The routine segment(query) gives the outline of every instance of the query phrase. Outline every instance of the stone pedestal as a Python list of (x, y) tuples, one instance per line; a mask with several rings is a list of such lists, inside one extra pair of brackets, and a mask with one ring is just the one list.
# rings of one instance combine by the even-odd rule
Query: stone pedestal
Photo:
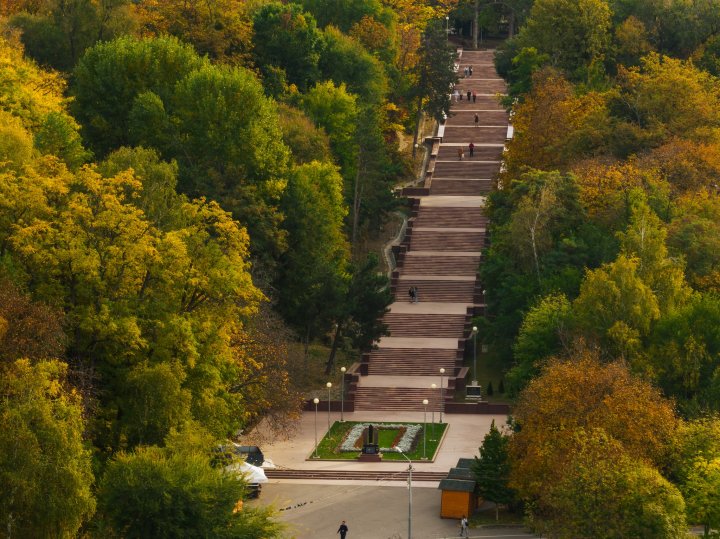
[(358, 461), (363, 462), (381, 462), (382, 460), (382, 455), (379, 453), (372, 454), (370, 453), (361, 453), (359, 457), (358, 456)]

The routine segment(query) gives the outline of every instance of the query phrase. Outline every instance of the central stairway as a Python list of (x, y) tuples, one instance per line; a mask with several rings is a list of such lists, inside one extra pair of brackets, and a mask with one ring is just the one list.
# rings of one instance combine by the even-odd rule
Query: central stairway
[[(470, 333), (470, 319), (484, 307), (477, 272), (486, 238), (487, 220), (483, 212), (485, 200), (498, 173), (508, 130), (508, 116), (498, 102), (497, 93), (505, 91), (505, 84), (494, 72), (492, 51), (463, 51), (458, 61), (460, 74), (466, 66), (473, 66), (473, 75), (460, 80), (456, 87), (461, 93), (476, 92), (476, 101), (468, 101), (464, 93), (462, 101), (453, 102), (450, 117), (440, 128), (432, 150), (422, 196), (413, 198), (413, 210), (400, 251), (392, 285), (395, 301), (383, 319), (391, 334), (381, 339), (370, 353), (364, 355), (354, 393), (354, 410), (423, 411), (423, 399), (429, 400), (428, 411), (442, 410), (440, 386), (442, 382), (445, 401), (452, 400), (454, 390), (463, 384), (466, 370), (461, 367), (465, 343)], [(417, 286), (419, 302), (411, 304), (408, 293), (410, 286)], [(473, 142), (475, 154), (470, 158), (468, 145)], [(464, 159), (458, 159), (458, 147), (464, 150)], [(473, 121), (477, 112), (479, 119), (478, 125)]]

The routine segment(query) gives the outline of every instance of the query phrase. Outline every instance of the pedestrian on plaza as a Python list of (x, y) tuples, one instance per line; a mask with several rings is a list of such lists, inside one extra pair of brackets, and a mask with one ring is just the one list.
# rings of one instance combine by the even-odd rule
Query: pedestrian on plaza
[(474, 153), (474, 148), (475, 146), (473, 142), (470, 142), (469, 147), (468, 145), (469, 151), (469, 157), (473, 157)]
[(346, 525), (346, 521), (343, 520), (337, 532), (338, 533), (340, 534), (340, 539), (345, 539), (348, 531), (348, 526)]
[(474, 103), (476, 102), (476, 98), (477, 96), (475, 91), (473, 91), (472, 94), (472, 102)]
[(468, 101), (472, 100), (471, 99), (471, 97), (472, 93), (471, 90), (468, 90), (466, 94), (467, 96)]
[(462, 161), (464, 156), (464, 152), (462, 148), (462, 147), (458, 147), (457, 154), (458, 152), (458, 160)]
[(474, 123), (475, 127), (479, 127), (479, 117), (478, 113), (475, 113), (474, 118)]
[(468, 521), (465, 515), (464, 514), (460, 522), (460, 537), (469, 537), (468, 526)]

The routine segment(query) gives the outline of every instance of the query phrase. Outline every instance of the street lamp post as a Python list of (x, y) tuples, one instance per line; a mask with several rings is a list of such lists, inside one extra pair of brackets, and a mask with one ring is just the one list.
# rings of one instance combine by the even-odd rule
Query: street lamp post
[(344, 377), (347, 369), (344, 366), (340, 368), (341, 374), (341, 416), (340, 421), (344, 423), (344, 393), (345, 379)]
[(407, 460), (409, 464), (408, 471), (408, 530), (408, 539), (412, 539), (412, 473), (413, 469), (411, 460), (406, 456), (400, 448), (398, 448), (398, 452)]
[(328, 390), (328, 396), (327, 409), (328, 415), (327, 413), (328, 425), (328, 434), (330, 430), (330, 415), (331, 417), (330, 409), (330, 405), (332, 382), (327, 382), (326, 386)]
[(315, 445), (314, 458), (318, 458), (318, 452), (317, 454), (318, 446), (317, 425), (318, 407), (319, 401), (319, 397), (318, 399), (317, 397), (313, 399), (313, 403), (315, 404)]
[(473, 326), (471, 334), (473, 338), (473, 379), (472, 386), (478, 386), (477, 375), (477, 338), (478, 330), (477, 326)]
[(446, 16), (446, 34), (448, 42), (449, 40), (449, 33), (450, 35), (449, 28), (449, 16)]
[[(431, 441), (435, 441), (435, 426), (434, 405), (431, 411), (432, 417), (432, 434)], [(437, 385), (433, 383), (431, 386), (432, 392), (432, 396), (434, 403), (437, 401), (436, 394)]]
[(423, 438), (423, 455), (422, 459), (427, 461), (426, 452), (426, 442), (427, 434), (426, 436), (427, 416), (427, 411), (428, 399), (424, 399), (422, 402), (424, 407), (424, 415)]
[(439, 422), (441, 425), (443, 422), (443, 415), (445, 402), (444, 401), (444, 391), (443, 376), (445, 372), (445, 368), (439, 368), (440, 376), (440, 396), (441, 402)]

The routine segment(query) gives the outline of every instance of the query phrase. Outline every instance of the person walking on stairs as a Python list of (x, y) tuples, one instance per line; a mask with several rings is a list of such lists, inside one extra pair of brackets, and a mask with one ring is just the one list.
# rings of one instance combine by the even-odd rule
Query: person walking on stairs
[(471, 90), (467, 90), (466, 95), (469, 102), (471, 100), (472, 92)]
[(472, 102), (475, 103), (476, 101), (476, 99), (477, 95), (475, 91), (473, 91), (472, 94)]
[(469, 157), (471, 157), (472, 158), (474, 154), (474, 150), (475, 146), (473, 142), (470, 142), (469, 147), (468, 145), (469, 151)]
[(347, 526), (345, 521), (343, 520), (337, 532), (338, 533), (340, 534), (340, 539), (345, 539), (346, 537), (347, 532), (349, 531), (348, 526)]
[(474, 118), (474, 125), (475, 127), (479, 127), (479, 117), (478, 113), (475, 113)]
[(462, 161), (464, 156), (464, 152), (462, 148), (463, 147), (458, 147), (457, 154), (458, 152), (458, 160)]
[(410, 299), (410, 303), (414, 303), (415, 301), (415, 288), (414, 286), (410, 286), (408, 293)]

